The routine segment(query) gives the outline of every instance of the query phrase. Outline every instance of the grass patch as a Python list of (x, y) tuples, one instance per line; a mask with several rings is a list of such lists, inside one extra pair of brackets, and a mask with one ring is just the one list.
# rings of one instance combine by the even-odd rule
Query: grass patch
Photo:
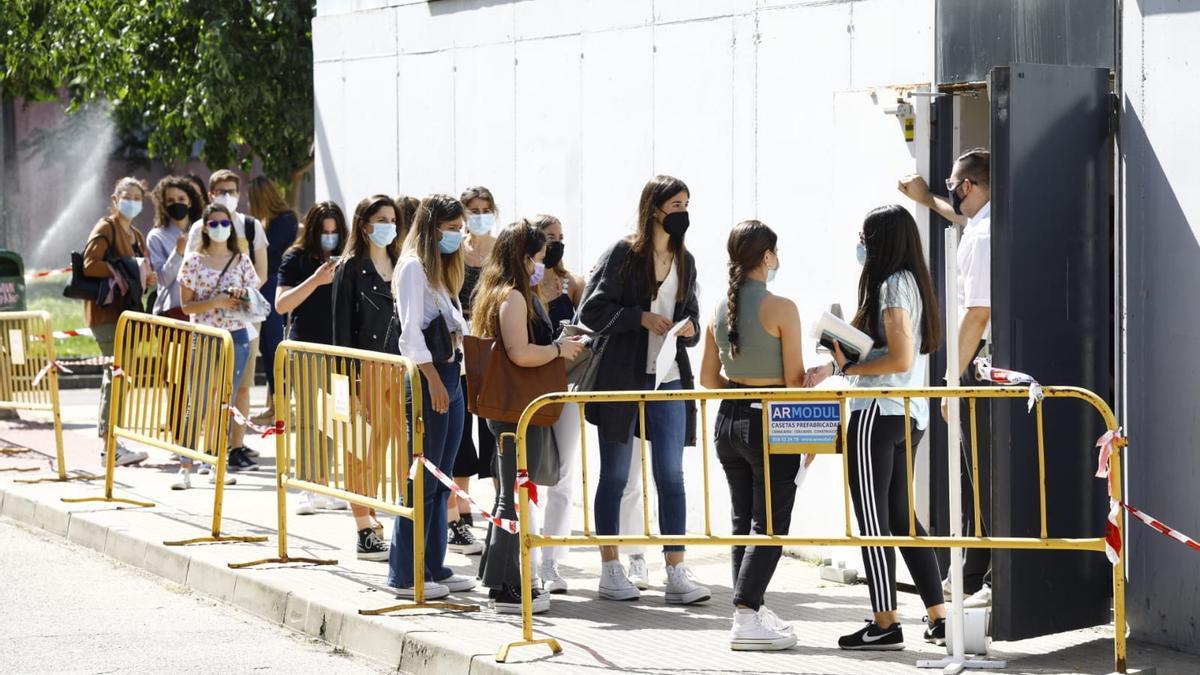
[[(51, 315), (53, 328), (55, 331), (74, 330), (85, 327), (83, 302), (62, 297), (62, 291), (69, 277), (64, 274), (31, 281), (27, 283), (27, 305), (30, 310), (46, 311)], [(62, 358), (99, 356), (100, 352), (96, 343), (91, 337), (73, 337), (55, 341), (56, 356)]]

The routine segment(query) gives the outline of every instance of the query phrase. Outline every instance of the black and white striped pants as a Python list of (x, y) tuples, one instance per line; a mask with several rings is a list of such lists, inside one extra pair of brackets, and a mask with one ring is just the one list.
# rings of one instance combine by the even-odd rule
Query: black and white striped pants
[[(861, 534), (865, 536), (907, 536), (909, 532), (907, 474), (904, 415), (882, 415), (877, 401), (872, 400), (868, 409), (852, 412), (849, 423), (849, 478), (852, 501)], [(895, 567), (895, 552), (893, 547), (863, 547), (862, 552), (873, 612), (895, 611), (897, 607)], [(900, 551), (927, 608), (944, 603), (940, 573), (933, 548), (901, 547)], [(914, 450), (923, 434), (913, 422), (912, 442)], [(916, 536), (926, 536), (926, 531), (918, 520), (916, 524)]]

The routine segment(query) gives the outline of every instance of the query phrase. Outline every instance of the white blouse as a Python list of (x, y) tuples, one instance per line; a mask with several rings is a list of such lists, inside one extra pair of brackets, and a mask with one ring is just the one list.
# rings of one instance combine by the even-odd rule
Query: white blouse
[(432, 362), (432, 355), (427, 346), (422, 330), (426, 328), (440, 315), (444, 315), (450, 332), (459, 336), (467, 334), (467, 327), (461, 311), (445, 289), (435, 288), (430, 284), (420, 259), (408, 257), (399, 261), (392, 280), (392, 290), (401, 327), (399, 342), (400, 353), (419, 364)]
[[(677, 295), (680, 283), (676, 266), (673, 261), (670, 270), (658, 289), (657, 297), (652, 300), (650, 311), (664, 317), (673, 322)], [(658, 355), (665, 343), (666, 338), (650, 331), (648, 343), (646, 369), (647, 374), (655, 374)], [(672, 361), (668, 371), (662, 378), (663, 384), (681, 379), (677, 362)]]

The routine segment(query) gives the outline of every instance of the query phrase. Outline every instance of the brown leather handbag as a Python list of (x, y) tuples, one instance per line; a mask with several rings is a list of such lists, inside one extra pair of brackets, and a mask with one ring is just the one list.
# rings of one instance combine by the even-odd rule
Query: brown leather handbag
[[(540, 366), (534, 367), (519, 367), (510, 360), (500, 338), (488, 339), (464, 335), (464, 353), (467, 381), (467, 400), (468, 410), (481, 418), (516, 424), (524, 411), (533, 400), (545, 394), (567, 392), (566, 368), (562, 357)], [(554, 404), (539, 409), (530, 421), (533, 426), (551, 427), (561, 415), (562, 404)]]

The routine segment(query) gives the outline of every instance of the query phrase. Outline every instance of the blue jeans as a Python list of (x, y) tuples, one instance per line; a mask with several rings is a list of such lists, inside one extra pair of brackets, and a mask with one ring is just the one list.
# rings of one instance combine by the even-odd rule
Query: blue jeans
[[(209, 413), (210, 401), (214, 399), (212, 376), (211, 370), (206, 370), (198, 375), (200, 379), (199, 387), (194, 390), (199, 396), (201, 400), (189, 402), (189, 414), (185, 416), (182, 445), (197, 450), (198, 436), (204, 432), (204, 419)], [(231, 387), (231, 396), (236, 396), (236, 387), (246, 367), (250, 354), (250, 341), (247, 329), (239, 329), (230, 332), (233, 343), (234, 360)], [(204, 443), (211, 455), (212, 442), (206, 439)], [(192, 346), (193, 353), (197, 348), (197, 338), (194, 336)], [(231, 437), (233, 421), (231, 416), (229, 433)], [(219, 401), (222, 405), (235, 402), (231, 401)], [(195, 416), (190, 415), (194, 410)], [(190, 463), (189, 459), (184, 463)]]
[[(683, 535), (686, 528), (686, 506), (682, 462), (686, 430), (686, 404), (682, 401), (646, 402), (645, 417), (649, 432), (651, 466), (658, 496), (659, 530), (662, 535)], [(619, 531), (621, 497), (625, 487), (634, 453), (634, 429), (638, 420), (636, 414), (626, 441), (617, 443), (600, 441), (601, 466), (595, 499), (596, 532), (600, 535), (616, 535)], [(682, 382), (678, 380), (662, 384), (659, 390), (682, 390)], [(653, 391), (655, 375), (648, 374), (644, 389)], [(682, 551), (685, 547), (677, 545), (663, 546), (663, 551)]]
[[(458, 363), (435, 364), (440, 378), (449, 395), (449, 410), (441, 415), (432, 410), (430, 398), (427, 394), (423, 404), (425, 425), (424, 448), (425, 457), (450, 476), (461, 439), (465, 404), (460, 383), (460, 367)], [(447, 501), (449, 490), (427, 471), (424, 476), (425, 579), (435, 581), (446, 579), (454, 573), (444, 563), (447, 546)], [(389, 558), (388, 585), (400, 588), (411, 588), (414, 584), (413, 555), (413, 526), (408, 518), (396, 516)], [(407, 504), (413, 504), (413, 490), (411, 480), (407, 488)], [(428, 393), (428, 385), (422, 373), (423, 383)]]

